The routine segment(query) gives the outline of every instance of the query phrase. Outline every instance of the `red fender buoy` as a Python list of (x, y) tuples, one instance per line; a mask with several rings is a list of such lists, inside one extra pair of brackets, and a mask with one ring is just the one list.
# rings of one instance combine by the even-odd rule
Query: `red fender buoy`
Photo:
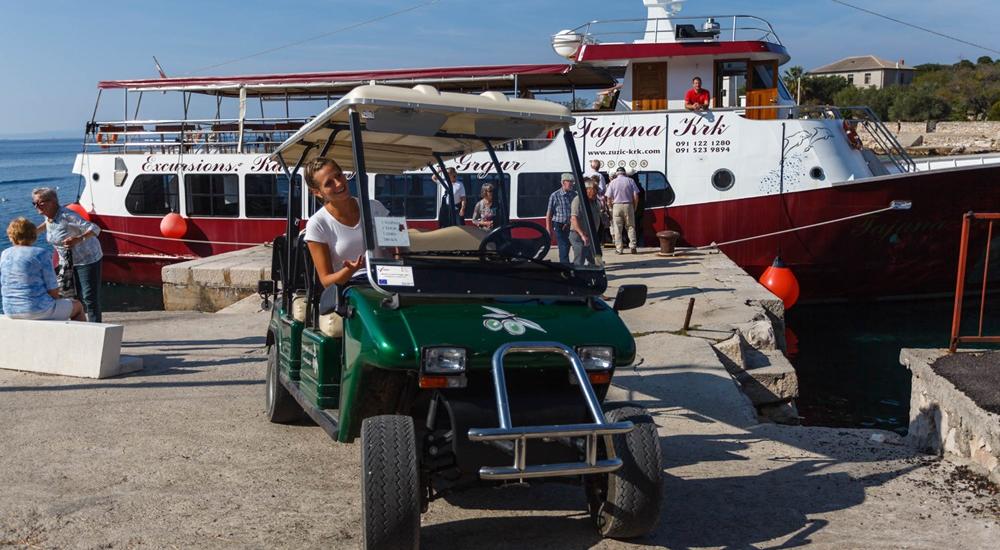
[(186, 220), (178, 214), (171, 212), (163, 217), (160, 224), (160, 229), (161, 233), (164, 237), (178, 239), (182, 238), (187, 233), (187, 225)]
[(75, 202), (64, 206), (68, 209), (76, 213), (82, 218), (87, 221), (91, 221), (90, 215), (87, 211), (81, 204)]
[(791, 269), (786, 266), (779, 256), (775, 258), (773, 264), (765, 270), (759, 280), (760, 283), (771, 292), (782, 300), (785, 308), (787, 310), (794, 306), (799, 297), (800, 289), (799, 284)]

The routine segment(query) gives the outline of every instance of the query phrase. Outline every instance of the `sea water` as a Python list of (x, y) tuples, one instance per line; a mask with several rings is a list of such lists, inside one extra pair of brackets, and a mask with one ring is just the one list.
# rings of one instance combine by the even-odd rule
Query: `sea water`
[[(75, 157), (81, 150), (81, 139), (57, 139), (11, 140), (0, 139), (0, 243), (0, 251), (12, 245), (6, 236), (6, 226), (16, 217), (23, 216), (37, 224), (44, 220), (32, 205), (32, 190), (39, 187), (48, 187), (56, 190), (62, 205), (76, 201), (83, 188), (82, 176), (71, 173)], [(102, 290), (102, 306), (105, 311), (125, 311), (162, 309), (162, 298), (158, 289), (105, 284)], [(40, 238), (35, 245), (52, 250), (44, 238)]]
[[(906, 433), (908, 424), (910, 393), (910, 371), (898, 362), (901, 348), (947, 348), (949, 344), (954, 303), (953, 298), (937, 298), (876, 302), (799, 305), (786, 312), (786, 339), (789, 344), (789, 357), (797, 373), (800, 389), (797, 405), (805, 425), (877, 428)], [(981, 282), (969, 286), (970, 292), (965, 300), (961, 322), (961, 335), (978, 333)], [(1000, 294), (987, 294), (982, 327), (984, 334), (1000, 334)]]

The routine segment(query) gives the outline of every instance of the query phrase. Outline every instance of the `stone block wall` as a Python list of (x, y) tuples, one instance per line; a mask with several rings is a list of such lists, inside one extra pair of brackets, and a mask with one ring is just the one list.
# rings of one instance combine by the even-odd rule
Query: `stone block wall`
[(950, 381), (934, 372), (931, 365), (941, 357), (947, 354), (947, 350), (902, 349), (899, 361), (912, 372), (909, 431), (907, 437), (908, 442), (920, 451), (955, 458), (968, 463), (971, 468), (988, 477), (992, 482), (1000, 484), (1000, 415), (993, 414), (979, 407), (969, 397), (954, 386)]

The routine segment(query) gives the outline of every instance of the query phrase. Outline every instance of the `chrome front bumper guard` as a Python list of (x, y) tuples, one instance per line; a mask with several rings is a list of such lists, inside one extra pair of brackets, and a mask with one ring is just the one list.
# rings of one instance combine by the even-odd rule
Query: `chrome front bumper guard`
[[(482, 466), (479, 471), (480, 478), (486, 480), (520, 480), (536, 478), (608, 473), (619, 469), (623, 461), (615, 456), (611, 436), (629, 432), (635, 427), (631, 421), (608, 423), (581, 361), (573, 349), (557, 342), (518, 342), (504, 344), (497, 349), (492, 358), (492, 374), (500, 428), (471, 428), (468, 432), (468, 440), (479, 442), (509, 442), (513, 444), (514, 464), (509, 467)], [(510, 353), (553, 353), (566, 357), (578, 382), (585, 402), (594, 422), (589, 424), (577, 424), (522, 427), (512, 427), (503, 365), (504, 357)], [(586, 438), (585, 453), (585, 462), (533, 465), (526, 465), (527, 443), (528, 439), (556, 439), (561, 438)], [(598, 437), (605, 437), (606, 458), (597, 460)]]

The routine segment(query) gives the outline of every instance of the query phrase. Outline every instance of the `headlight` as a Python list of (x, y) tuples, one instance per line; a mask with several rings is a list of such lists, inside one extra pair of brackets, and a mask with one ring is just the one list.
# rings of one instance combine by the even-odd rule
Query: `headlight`
[(464, 373), (466, 368), (466, 351), (462, 348), (440, 347), (424, 348), (423, 367), (424, 373), (429, 374), (454, 375)]
[(608, 346), (586, 346), (577, 348), (577, 353), (582, 362), (584, 369), (588, 371), (599, 370), (610, 370), (613, 366), (614, 352), (612, 347)]

